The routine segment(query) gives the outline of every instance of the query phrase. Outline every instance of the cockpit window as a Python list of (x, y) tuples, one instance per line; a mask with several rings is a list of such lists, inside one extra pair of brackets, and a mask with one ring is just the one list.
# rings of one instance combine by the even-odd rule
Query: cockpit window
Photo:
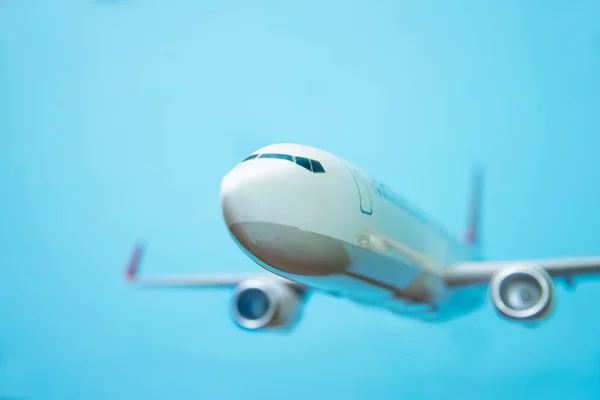
[(296, 159), (296, 163), (301, 166), (310, 171), (311, 171), (311, 169), (310, 162), (308, 158), (296, 156), (295, 159)]
[(252, 154), (250, 155), (243, 160), (244, 161), (250, 160), (255, 158), (259, 155), (257, 154)]
[(290, 161), (294, 162), (293, 161), (293, 157), (290, 155), (285, 154), (267, 153), (268, 154), (263, 154), (259, 157), (262, 158), (267, 158), (282, 159)]
[(324, 173), (325, 171), (322, 165), (319, 161), (313, 160), (311, 158), (312, 170), (315, 173)]
[(319, 161), (298, 156), (294, 157), (290, 155), (286, 154), (274, 153), (267, 153), (265, 154), (252, 154), (244, 159), (242, 162), (254, 159), (261, 159), (265, 158), (276, 159), (280, 159), (289, 161), (293, 162), (309, 171), (316, 173), (326, 173), (322, 165)]

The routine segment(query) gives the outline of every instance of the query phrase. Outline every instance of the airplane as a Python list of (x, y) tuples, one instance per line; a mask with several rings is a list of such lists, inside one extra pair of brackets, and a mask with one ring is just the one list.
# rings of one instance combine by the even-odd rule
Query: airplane
[(551, 315), (555, 302), (555, 278), (573, 286), (573, 278), (582, 275), (589, 276), (600, 272), (600, 257), (486, 261), (482, 258), (479, 233), (483, 171), (481, 167), (474, 168), (470, 207), (465, 238), (461, 240), (448, 233), (440, 224), (406, 199), (353, 164), (319, 148), (299, 144), (281, 143), (260, 148), (249, 155), (228, 172), (221, 182), (220, 195), (222, 216), (232, 239), (247, 256), (263, 269), (262, 273), (244, 273), (193, 275), (139, 275), (139, 268), (144, 246), (137, 244), (126, 267), (126, 281), (141, 287), (220, 287), (233, 289), (231, 315), (236, 325), (245, 330), (258, 331), (264, 330), (291, 331), (301, 319), (307, 300), (312, 293), (321, 292), (369, 306), (385, 309), (401, 316), (431, 323), (450, 321), (469, 314), (480, 308), (489, 296), (498, 315), (528, 326), (536, 326)]

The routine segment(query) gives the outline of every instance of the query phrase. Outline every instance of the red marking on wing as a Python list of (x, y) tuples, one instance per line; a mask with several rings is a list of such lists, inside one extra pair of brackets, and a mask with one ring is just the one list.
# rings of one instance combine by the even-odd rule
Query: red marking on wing
[(133, 251), (129, 262), (127, 266), (126, 276), (128, 280), (134, 280), (135, 278), (140, 264), (143, 251), (143, 247), (140, 245), (136, 245)]
[(468, 243), (474, 243), (476, 238), (475, 230), (474, 228), (470, 228), (468, 232), (466, 233), (465, 237), (465, 241)]

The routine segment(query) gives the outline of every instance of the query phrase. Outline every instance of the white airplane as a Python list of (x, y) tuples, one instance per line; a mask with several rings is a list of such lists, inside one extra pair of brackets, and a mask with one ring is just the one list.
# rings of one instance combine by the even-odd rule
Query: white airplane
[(482, 178), (481, 169), (475, 170), (468, 230), (464, 241), (457, 240), (404, 198), (354, 165), (320, 149), (296, 144), (275, 144), (258, 149), (233, 168), (223, 179), (220, 193), (223, 218), (233, 239), (249, 258), (265, 270), (259, 274), (183, 275), (141, 276), (137, 272), (143, 248), (137, 244), (127, 267), (127, 281), (146, 287), (233, 287), (232, 317), (239, 327), (250, 330), (275, 329), (289, 331), (300, 318), (308, 293), (321, 291), (368, 305), (384, 308), (400, 315), (430, 322), (447, 321), (473, 312), (484, 303), (487, 291), (497, 312), (508, 319), (523, 322), (530, 326), (548, 317), (553, 309), (555, 294), (553, 277), (563, 279), (570, 285), (574, 276), (600, 273), (600, 257), (501, 261), (482, 261), (478, 249), (478, 219)]

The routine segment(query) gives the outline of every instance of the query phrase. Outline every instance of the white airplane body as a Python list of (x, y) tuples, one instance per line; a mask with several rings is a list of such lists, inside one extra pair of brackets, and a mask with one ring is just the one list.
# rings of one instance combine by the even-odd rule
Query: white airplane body
[(385, 308), (397, 314), (430, 322), (446, 321), (474, 311), (484, 303), (488, 286), (495, 309), (509, 319), (530, 323), (540, 321), (549, 315), (554, 303), (553, 278), (562, 277), (570, 281), (574, 275), (600, 273), (600, 258), (484, 262), (479, 260), (477, 229), (482, 175), (477, 170), (473, 188), (470, 221), (465, 242), (457, 240), (423, 212), (354, 165), (320, 149), (296, 144), (275, 144), (256, 150), (226, 175), (221, 183), (221, 205), (224, 220), (233, 239), (252, 260), (269, 273), (244, 274), (142, 277), (136, 274), (142, 247), (137, 247), (128, 268), (128, 279), (143, 286), (222, 286), (235, 288), (232, 315), (238, 326), (247, 329), (290, 329), (299, 319), (307, 294), (312, 291), (321, 291), (368, 305)]

